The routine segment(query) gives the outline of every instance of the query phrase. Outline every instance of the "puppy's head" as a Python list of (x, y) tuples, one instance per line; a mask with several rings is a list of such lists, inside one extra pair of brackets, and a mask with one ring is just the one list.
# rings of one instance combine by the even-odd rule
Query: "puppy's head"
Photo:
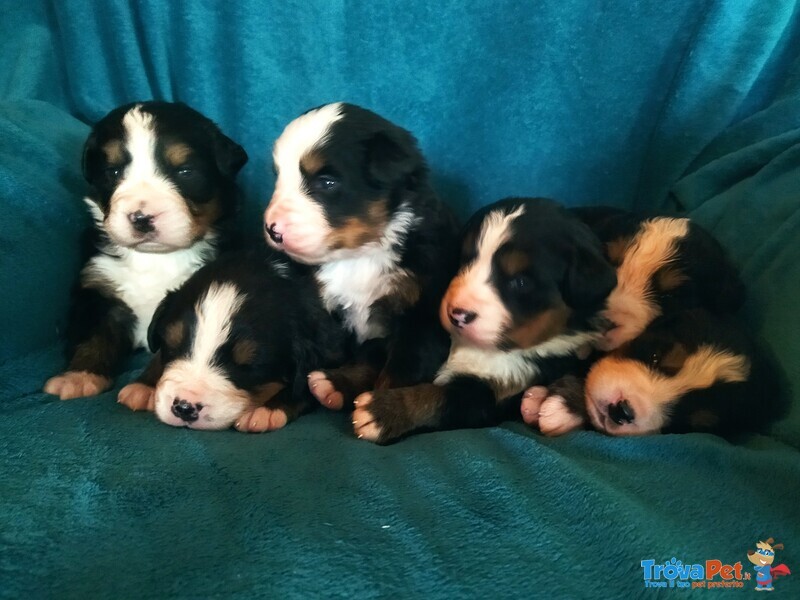
[(290, 347), (292, 341), (262, 308), (263, 304), (231, 281), (216, 280), (205, 286), (196, 277), (178, 291), (170, 293), (161, 303), (150, 325), (148, 340), (151, 351), (161, 353), (164, 370), (156, 388), (155, 412), (160, 420), (170, 425), (201, 429), (224, 429), (230, 427), (245, 410), (259, 405), (283, 388), (289, 377), (291, 365), (286, 348)]
[(427, 168), (415, 140), (410, 133), (369, 111), (351, 104), (335, 103), (311, 110), (289, 123), (275, 143), (273, 151), (274, 166), (277, 178), (273, 195), (265, 213), (264, 224), (268, 243), (302, 263), (319, 264), (356, 255), (382, 243), (391, 245), (401, 241), (414, 217), (412, 204), (417, 190), (426, 183)]
[(735, 268), (727, 257), (721, 245), (706, 231), (686, 218), (659, 217), (643, 222), (633, 237), (611, 241), (608, 245), (609, 258), (618, 265), (618, 285), (609, 295), (607, 309), (603, 315), (614, 325), (604, 336), (600, 344), (603, 350), (612, 350), (635, 338), (659, 315), (701, 306), (717, 313), (733, 312), (744, 303), (744, 287)]
[(467, 225), (463, 239), (461, 269), (448, 288), (440, 307), (440, 320), (451, 335), (464, 344), (499, 349), (530, 348), (572, 329), (588, 327), (588, 321), (603, 305), (605, 298), (615, 284), (614, 268), (604, 259), (600, 242), (583, 223), (552, 201), (541, 199), (506, 199), (490, 206), (475, 215)]
[[(657, 433), (669, 425), (678, 406), (686, 398), (697, 399), (697, 393), (707, 394), (709, 389), (720, 385), (748, 381), (751, 368), (751, 357), (731, 342), (730, 332), (702, 309), (695, 309), (656, 319), (636, 338), (594, 364), (587, 377), (585, 390), (587, 411), (594, 426), (600, 431), (617, 436)], [(687, 428), (697, 430), (713, 429), (722, 419), (707, 402), (685, 407)], [(733, 400), (728, 397), (729, 409)]]
[(214, 123), (196, 111), (181, 103), (145, 102), (120, 107), (112, 111), (95, 125), (84, 147), (83, 174), (93, 188), (87, 201), (96, 222), (115, 244), (145, 252), (165, 252), (188, 247), (211, 232), (215, 223), (235, 210), (234, 177), (248, 159), (245, 150), (222, 133)]

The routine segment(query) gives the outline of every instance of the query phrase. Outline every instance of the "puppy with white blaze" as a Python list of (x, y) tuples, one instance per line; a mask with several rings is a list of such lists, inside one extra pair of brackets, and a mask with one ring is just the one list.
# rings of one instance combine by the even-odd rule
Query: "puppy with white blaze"
[(648, 217), (609, 207), (571, 209), (588, 224), (603, 242), (608, 260), (617, 268), (618, 285), (609, 296), (604, 314), (611, 324), (599, 345), (603, 350), (612, 350), (634, 339), (657, 317), (693, 307), (702, 307), (716, 314), (733, 314), (744, 304), (746, 293), (738, 271), (719, 242), (697, 223), (685, 217), (660, 216)]
[(457, 264), (457, 226), (451, 212), (437, 198), (431, 186), (426, 163), (412, 134), (372, 112), (350, 104), (334, 103), (311, 110), (289, 123), (274, 145), (273, 156), (277, 178), (274, 193), (265, 213), (264, 226), (268, 243), (296, 261), (312, 267), (326, 309), (340, 317), (346, 328), (356, 336), (359, 345), (352, 362), (339, 369), (310, 372), (309, 387), (319, 402), (332, 410), (350, 406), (354, 397), (361, 392), (431, 381), (447, 355), (448, 339), (437, 322), (437, 305)]
[(786, 401), (782, 376), (769, 356), (738, 323), (728, 318), (719, 317), (702, 308), (693, 308), (656, 318), (638, 337), (594, 362), (585, 378), (573, 377), (568, 386), (561, 381), (557, 390), (550, 388), (532, 389), (530, 403), (542, 402), (548, 396), (561, 395), (570, 406), (574, 416), (571, 426), (557, 431), (546, 428), (549, 435), (560, 435), (589, 422), (596, 429), (614, 437), (664, 433), (706, 432), (729, 436), (752, 432), (766, 432), (769, 425), (785, 413)]
[[(126, 105), (114, 109), (94, 126), (84, 146), (82, 166), (84, 176), (92, 188), (85, 199), (94, 221), (87, 256), (74, 292), (66, 333), (68, 366), (65, 372), (48, 380), (43, 391), (67, 399), (98, 394), (112, 386), (113, 377), (134, 349), (146, 347), (146, 332), (155, 308), (167, 292), (183, 283), (191, 274), (216, 255), (237, 207), (235, 176), (247, 160), (246, 152), (203, 115), (183, 104), (151, 101)], [(133, 408), (144, 408), (151, 402), (153, 375), (145, 372), (137, 383), (124, 387), (118, 398)]]
[(231, 253), (202, 268), (177, 290), (169, 293), (159, 305), (149, 329), (149, 345), (155, 356), (149, 370), (158, 374), (151, 408), (165, 424), (194, 429), (224, 429), (234, 426), (242, 432), (261, 432), (279, 429), (317, 404), (308, 391), (306, 376), (307, 371), (342, 363), (347, 336), (337, 322), (322, 306), (312, 277), (307, 268), (292, 263), (282, 255), (259, 249), (245, 254)]
[[(552, 382), (580, 365), (602, 333), (599, 315), (616, 281), (614, 269), (605, 259), (600, 241), (583, 222), (553, 201), (539, 198), (508, 198), (482, 209), (469, 220), (463, 237), (461, 269), (450, 284), (439, 306), (441, 323), (453, 338), (449, 356), (433, 383), (364, 394), (357, 399), (352, 421), (357, 436), (378, 443), (389, 443), (413, 432), (491, 426), (506, 418), (519, 416), (521, 392), (531, 385)], [(562, 412), (567, 419), (572, 416), (565, 406)]]

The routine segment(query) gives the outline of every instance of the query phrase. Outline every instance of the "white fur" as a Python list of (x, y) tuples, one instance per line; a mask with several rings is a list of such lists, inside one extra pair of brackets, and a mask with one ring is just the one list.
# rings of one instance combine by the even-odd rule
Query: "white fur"
[(188, 248), (162, 254), (147, 253), (127, 248), (108, 248), (109, 253), (99, 254), (90, 259), (82, 272), (82, 280), (85, 286), (113, 290), (115, 295), (132, 309), (137, 320), (133, 335), (134, 347), (146, 347), (147, 330), (156, 307), (168, 291), (178, 287), (215, 254), (212, 235)]
[(598, 334), (589, 332), (583, 332), (574, 334), (557, 336), (532, 348), (505, 352), (498, 350), (462, 345), (454, 341), (447, 361), (435, 378), (435, 384), (443, 385), (460, 375), (469, 375), (488, 382), (494, 386), (498, 400), (504, 399), (520, 392), (533, 385), (540, 371), (537, 364), (537, 359), (575, 354), (585, 346), (596, 342)]
[[(227, 341), (231, 332), (232, 321), (245, 299), (245, 295), (232, 283), (215, 284), (210, 286), (206, 293), (194, 306), (197, 319), (191, 353), (187, 358), (170, 363), (165, 370), (156, 390), (156, 413), (163, 422), (176, 426), (186, 426), (196, 429), (221, 429), (230, 427), (250, 404), (250, 397), (248, 393), (235, 387), (224, 375), (215, 364), (214, 359), (217, 349)], [(197, 421), (186, 423), (172, 413), (172, 404), (175, 398), (183, 399), (195, 404), (202, 403)]]
[(328, 240), (331, 229), (323, 210), (305, 191), (300, 166), (302, 157), (327, 139), (332, 125), (343, 117), (343, 107), (341, 103), (334, 103), (309, 112), (297, 118), (288, 124), (273, 147), (273, 161), (278, 174), (273, 195), (265, 213), (265, 225), (278, 224), (284, 239), (282, 245), (277, 245), (268, 237), (267, 242), (280, 249), (299, 262), (316, 265), (327, 260)]
[[(153, 116), (143, 111), (139, 104), (126, 113), (122, 120), (125, 131), (125, 147), (131, 158), (110, 200), (110, 209), (104, 225), (105, 229), (114, 242), (121, 246), (136, 247), (141, 251), (166, 252), (178, 248), (185, 248), (194, 242), (191, 231), (193, 220), (184, 200), (173, 183), (160, 171), (156, 159), (157, 138)], [(155, 231), (143, 237), (133, 229), (129, 216), (137, 211), (153, 216)]]
[[(524, 213), (526, 207), (520, 206), (508, 214), (502, 210), (491, 211), (484, 219), (477, 242), (477, 257), (473, 262), (463, 268), (451, 285), (445, 298), (449, 308), (457, 308), (476, 313), (478, 317), (468, 325), (458, 330), (457, 334), (473, 344), (484, 347), (493, 347), (497, 345), (504, 331), (511, 321), (511, 316), (490, 280), (491, 276), (493, 258), (498, 250), (511, 237), (510, 224)], [(457, 332), (450, 326), (445, 316), (442, 320), (445, 325), (453, 334)]]
[(375, 301), (391, 294), (398, 280), (411, 276), (407, 271), (398, 267), (400, 257), (393, 248), (403, 245), (407, 233), (416, 222), (416, 218), (406, 205), (401, 205), (388, 225), (379, 241), (366, 244), (357, 249), (341, 249), (332, 253), (332, 259), (319, 267), (316, 277), (321, 286), (323, 299), (327, 310), (344, 309), (346, 325), (356, 333), (359, 341), (385, 336), (387, 332), (383, 330), (381, 324), (369, 321), (370, 307)]

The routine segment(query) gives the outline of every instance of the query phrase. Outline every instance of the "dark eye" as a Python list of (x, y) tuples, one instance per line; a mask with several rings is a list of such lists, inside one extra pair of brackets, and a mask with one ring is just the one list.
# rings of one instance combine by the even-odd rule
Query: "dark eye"
[(328, 191), (333, 189), (338, 186), (338, 181), (333, 177), (329, 175), (322, 174), (315, 177), (314, 182), (314, 187), (319, 190)]
[(187, 165), (181, 165), (176, 170), (176, 174), (181, 177), (188, 177), (193, 174), (193, 170), (191, 166)]
[(105, 169), (105, 174), (107, 178), (111, 181), (117, 181), (121, 177), (123, 169), (121, 166), (111, 166)]
[(508, 281), (508, 286), (511, 290), (519, 292), (527, 291), (531, 289), (531, 280), (528, 276), (524, 275), (517, 275)]

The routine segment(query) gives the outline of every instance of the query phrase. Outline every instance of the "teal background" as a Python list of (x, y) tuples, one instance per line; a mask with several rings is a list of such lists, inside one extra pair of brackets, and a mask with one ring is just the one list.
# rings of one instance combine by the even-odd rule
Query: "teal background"
[[(543, 0), (536, 2), (187, 1), (183, 2), (59, 1), (18, 3), (5, 0), (0, 5), (0, 315), (0, 592), (2, 598), (127, 597), (533, 597), (597, 597), (644, 594), (641, 559), (742, 562), (757, 540), (772, 536), (787, 545), (777, 558), (798, 573), (776, 582), (776, 594), (800, 596), (800, 452), (800, 316), (800, 6), (791, 0), (639, 1)], [(515, 423), (487, 430), (426, 434), (383, 449), (352, 439), (346, 416), (318, 412), (268, 436), (178, 431), (116, 405), (113, 393), (63, 403), (38, 392), (45, 379), (62, 368), (61, 341), (69, 287), (78, 274), (77, 237), (88, 221), (81, 199), (80, 151), (90, 123), (118, 104), (150, 97), (186, 101), (212, 118), (251, 154), (241, 178), (246, 204), (242, 219), (257, 244), (261, 212), (271, 194), (270, 146), (286, 123), (309, 107), (340, 99), (367, 106), (414, 132), (429, 160), (437, 188), (463, 218), (479, 206), (509, 194), (551, 196), (571, 205), (604, 203), (627, 207), (685, 209), (720, 237), (743, 272), (752, 294), (743, 318), (753, 325), (780, 361), (792, 387), (793, 413), (768, 436), (735, 445), (705, 434), (613, 440), (588, 431), (549, 441)], [(133, 377), (140, 355), (118, 385)]]

